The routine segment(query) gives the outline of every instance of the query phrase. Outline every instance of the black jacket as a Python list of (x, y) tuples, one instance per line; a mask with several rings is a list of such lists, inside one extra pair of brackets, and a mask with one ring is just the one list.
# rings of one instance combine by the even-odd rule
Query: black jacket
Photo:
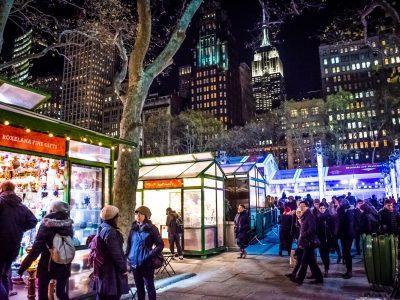
[(310, 244), (312, 244), (314, 240), (315, 242), (316, 236), (316, 222), (315, 217), (312, 213), (310, 209), (307, 209), (303, 214), (301, 217), (300, 228), (300, 232), (298, 242), (299, 247), (302, 248), (308, 248)]
[(379, 211), (379, 216), (381, 227), (381, 233), (386, 234), (393, 234), (398, 235), (399, 233), (399, 217), (398, 213), (394, 212), (390, 212), (390, 211), (384, 208)]
[(0, 254), (0, 260), (11, 262), (17, 257), (24, 232), (35, 227), (37, 223), (37, 220), (33, 214), (22, 202), (21, 198), (11, 191), (8, 191), (0, 193), (0, 243), (1, 247)]
[(349, 240), (354, 239), (355, 235), (354, 213), (354, 209), (350, 209), (349, 207), (340, 206), (338, 210), (338, 218), (339, 222), (338, 237), (340, 239), (345, 239)]
[(248, 233), (250, 229), (248, 211), (244, 209), (241, 213), (237, 213), (234, 220), (235, 230), (235, 235), (236, 239), (241, 239), (246, 240), (248, 237)]
[(129, 292), (127, 276), (122, 274), (127, 273), (127, 268), (126, 259), (123, 250), (123, 237), (119, 230), (105, 221), (99, 226), (99, 235), (104, 249), (105, 261), (101, 268), (100, 274), (97, 279), (96, 284), (96, 292), (103, 295), (112, 296), (124, 294)]
[(365, 207), (365, 209), (361, 216), (361, 223), (360, 221), (361, 227), (361, 233), (369, 234), (376, 233), (378, 232), (379, 228), (379, 221), (371, 212), (369, 208), (370, 207)]
[(179, 216), (175, 211), (171, 212), (167, 215), (166, 225), (168, 226), (168, 234), (169, 236), (173, 236), (179, 233), (178, 230), (178, 226), (176, 221), (179, 217)]
[(19, 271), (25, 271), (39, 255), (41, 255), (37, 270), (37, 277), (41, 277), (43, 274), (47, 274), (50, 266), (50, 274), (51, 278), (57, 278), (58, 276), (69, 277), (71, 264), (66, 265), (54, 263), (50, 258), (50, 253), (48, 249), (53, 247), (53, 239), (56, 233), (58, 233), (63, 236), (73, 236), (73, 231), (72, 227), (73, 221), (69, 219), (67, 214), (62, 212), (57, 212), (46, 215), (41, 224), (38, 231), (33, 245), (31, 250), (22, 263)]
[(322, 213), (318, 212), (316, 218), (316, 227), (317, 235), (320, 241), (322, 247), (330, 247), (333, 243), (334, 233), (333, 235), (334, 225), (333, 220), (330, 214), (326, 211), (323, 215)]

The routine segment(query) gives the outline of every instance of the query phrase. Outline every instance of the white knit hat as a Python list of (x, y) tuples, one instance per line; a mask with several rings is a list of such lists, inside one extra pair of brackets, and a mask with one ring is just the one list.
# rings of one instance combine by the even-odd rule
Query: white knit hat
[(119, 210), (116, 206), (110, 205), (105, 205), (101, 211), (100, 216), (102, 220), (110, 220), (114, 218), (119, 212)]

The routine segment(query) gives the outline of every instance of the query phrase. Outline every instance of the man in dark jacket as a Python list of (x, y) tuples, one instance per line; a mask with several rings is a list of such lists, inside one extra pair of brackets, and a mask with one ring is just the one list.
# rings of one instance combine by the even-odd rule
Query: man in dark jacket
[(352, 263), (351, 248), (353, 241), (355, 237), (354, 214), (354, 209), (351, 209), (348, 199), (342, 199), (338, 211), (339, 227), (338, 236), (341, 241), (342, 246), (343, 258), (345, 260), (346, 268), (346, 272), (343, 276), (344, 279), (348, 279), (352, 277)]
[(357, 200), (355, 209), (354, 210), (354, 220), (355, 236), (355, 240), (357, 255), (360, 255), (361, 253), (360, 239), (362, 232), (363, 228), (362, 223), (362, 214), (361, 207), (364, 203), (364, 201), (362, 200)]
[[(178, 221), (180, 217), (176, 212), (171, 209), (173, 208), (168, 207), (166, 211), (167, 217), (166, 224), (168, 227), (168, 236), (171, 254), (174, 255), (174, 244), (176, 244), (178, 254), (180, 261), (181, 259), (182, 261), (183, 257), (182, 249), (180, 241), (180, 234), (182, 233), (177, 222)], [(171, 259), (175, 259), (174, 257)]]
[(60, 201), (55, 201), (50, 204), (49, 212), (44, 218), (40, 226), (31, 250), (22, 263), (18, 271), (18, 275), (22, 275), (25, 270), (29, 268), (33, 261), (36, 260), (39, 255), (41, 255), (38, 265), (36, 275), (39, 281), (39, 287), (38, 289), (39, 299), (47, 299), (48, 287), (51, 279), (56, 279), (56, 294), (59, 300), (68, 300), (67, 287), (68, 279), (71, 274), (71, 264), (59, 264), (52, 261), (49, 249), (53, 248), (53, 238), (57, 233), (63, 236), (73, 236), (73, 231), (72, 227), (73, 221), (68, 218), (68, 214), (69, 208), (67, 203)]
[(382, 208), (379, 212), (379, 216), (381, 227), (381, 233), (386, 234), (391, 234), (398, 235), (399, 233), (399, 213), (395, 212), (393, 204), (391, 200), (390, 199), (386, 199), (384, 203), (384, 208)]
[(8, 299), (9, 285), (8, 274), (10, 270), (12, 262), (17, 256), (19, 251), (22, 238), (24, 232), (35, 227), (37, 220), (32, 213), (22, 202), (21, 198), (15, 194), (15, 185), (9, 181), (4, 181), (0, 187), (0, 243), (1, 247), (0, 254), (0, 299)]
[(316, 221), (315, 216), (310, 212), (307, 201), (302, 201), (299, 205), (302, 211), (302, 215), (300, 221), (300, 233), (299, 237), (298, 242), (299, 247), (303, 249), (303, 253), (300, 268), (295, 278), (290, 278), (290, 280), (300, 285), (302, 284), (306, 275), (308, 266), (309, 266), (313, 275), (315, 280), (310, 283), (317, 283), (315, 284), (323, 283), (323, 277), (320, 269), (318, 266), (315, 255), (314, 249), (319, 246), (318, 239), (316, 235)]
[(245, 250), (248, 245), (249, 241), (249, 233), (248, 233), (250, 229), (248, 212), (243, 204), (239, 204), (238, 209), (238, 211), (235, 217), (234, 222), (235, 228), (234, 226), (236, 240), (238, 245), (240, 249), (240, 256), (237, 258), (246, 258), (247, 254), (246, 250)]

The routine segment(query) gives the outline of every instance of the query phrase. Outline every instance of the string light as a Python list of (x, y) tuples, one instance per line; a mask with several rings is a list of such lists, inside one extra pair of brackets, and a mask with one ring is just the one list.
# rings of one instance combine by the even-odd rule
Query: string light
[(125, 149), (123, 147), (122, 152), (125, 152)]
[(4, 124), (4, 125), (8, 126), (10, 124), (9, 121), (5, 121)]
[(83, 138), (83, 141), (86, 142), (87, 142), (87, 138)]
[(132, 152), (132, 149), (128, 149), (129, 152)]
[(102, 146), (102, 143), (100, 142), (97, 144), (100, 146)]
[(26, 130), (27, 133), (30, 133), (31, 131), (28, 127)]
[(49, 133), (49, 137), (52, 137), (55, 136), (51, 133)]
[(69, 135), (68, 137), (67, 135), (66, 140), (69, 141), (70, 139)]
[(112, 146), (111, 149), (114, 150), (115, 148), (116, 147)]

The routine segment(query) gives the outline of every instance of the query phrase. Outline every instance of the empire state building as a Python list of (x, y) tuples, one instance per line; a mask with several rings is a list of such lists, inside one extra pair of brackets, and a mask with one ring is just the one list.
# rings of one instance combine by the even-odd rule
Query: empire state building
[(261, 44), (254, 52), (254, 58), (252, 64), (252, 80), (253, 94), (256, 101), (256, 113), (261, 114), (280, 106), (280, 105), (285, 99), (285, 87), (282, 63), (277, 49), (271, 45), (269, 38), (268, 29), (269, 16), (265, 8), (265, 4), (260, 0), (263, 10), (262, 35)]

